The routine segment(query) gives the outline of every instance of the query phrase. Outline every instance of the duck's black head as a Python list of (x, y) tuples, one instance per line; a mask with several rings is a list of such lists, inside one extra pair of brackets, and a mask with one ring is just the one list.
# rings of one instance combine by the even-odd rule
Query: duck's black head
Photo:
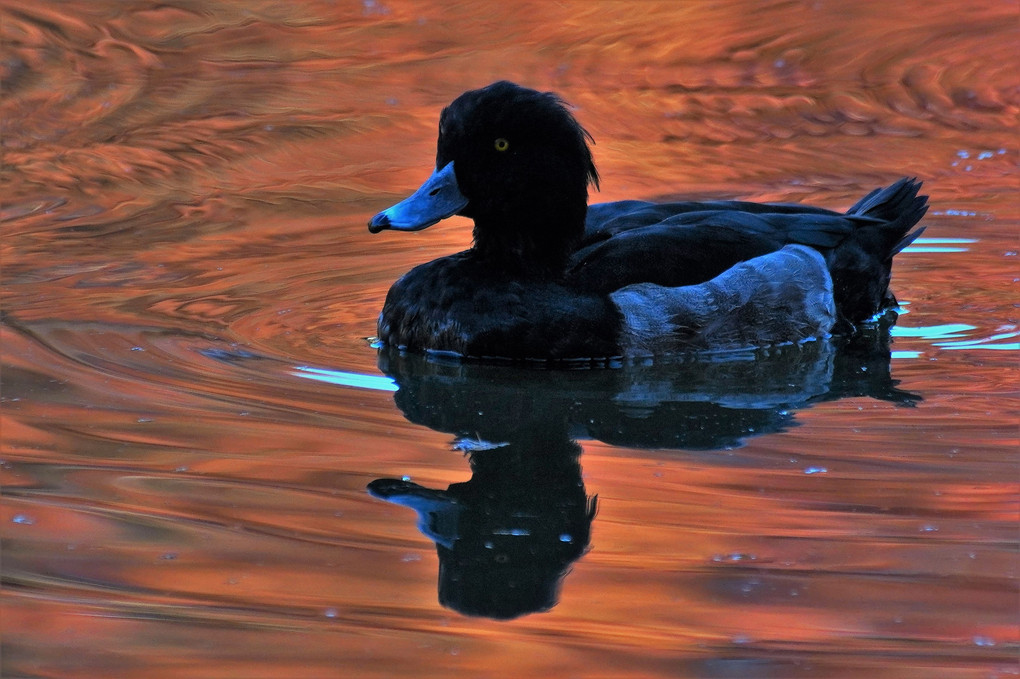
[(435, 173), (411, 198), (375, 216), (369, 226), (373, 232), (389, 228), (412, 230), (424, 228), (455, 213), (474, 219), (475, 249), (479, 254), (514, 268), (555, 270), (561, 267), (583, 232), (589, 182), (598, 186), (598, 177), (589, 147), (590, 138), (557, 95), (528, 89), (503, 81), (462, 94), (441, 113)]

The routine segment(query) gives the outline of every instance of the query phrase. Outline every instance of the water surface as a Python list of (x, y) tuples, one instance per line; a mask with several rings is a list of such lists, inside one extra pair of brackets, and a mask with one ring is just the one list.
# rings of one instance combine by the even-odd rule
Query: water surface
[[(2, 675), (22, 677), (381, 677), (404, 676), (751, 677), (1004, 677), (1018, 674), (1017, 519), (1017, 145), (1017, 2), (949, 2), (413, 3), (409, 2), (2, 2), (2, 313)], [(585, 371), (449, 364), (379, 353), (369, 342), (387, 287), (409, 267), (467, 246), (471, 224), (457, 219), (418, 234), (367, 234), (367, 217), (411, 191), (431, 171), (438, 113), (457, 93), (502, 78), (561, 93), (595, 137), (603, 199), (694, 197), (801, 201), (837, 208), (902, 175), (918, 176), (932, 199), (925, 236), (897, 258), (893, 284), (903, 312), (854, 341)]]

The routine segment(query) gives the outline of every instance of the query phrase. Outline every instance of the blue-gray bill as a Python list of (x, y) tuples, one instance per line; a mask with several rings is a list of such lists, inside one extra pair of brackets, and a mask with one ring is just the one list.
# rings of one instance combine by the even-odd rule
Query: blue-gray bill
[(375, 215), (368, 224), (369, 232), (376, 233), (388, 229), (404, 231), (415, 231), (424, 229), (442, 220), (455, 214), (466, 206), (468, 202), (459, 189), (452, 161), (441, 169), (435, 170), (429, 178), (408, 198)]

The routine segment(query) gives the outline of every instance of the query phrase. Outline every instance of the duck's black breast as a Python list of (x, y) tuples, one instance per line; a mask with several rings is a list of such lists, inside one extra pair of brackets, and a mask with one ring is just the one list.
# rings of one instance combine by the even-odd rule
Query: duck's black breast
[(619, 355), (620, 315), (606, 296), (567, 288), (562, 282), (544, 277), (509, 273), (470, 250), (415, 267), (395, 283), (389, 291), (378, 324), (379, 338), (388, 345), (415, 351), (437, 351), (457, 353), (461, 356), (516, 359), (601, 358)]

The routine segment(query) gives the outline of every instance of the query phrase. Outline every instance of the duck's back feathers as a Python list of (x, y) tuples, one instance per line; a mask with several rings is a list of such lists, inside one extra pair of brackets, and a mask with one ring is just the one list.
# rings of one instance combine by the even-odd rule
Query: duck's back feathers
[(656, 204), (634, 201), (593, 205), (587, 221), (584, 242), (571, 259), (567, 282), (579, 290), (607, 293), (635, 283), (651, 283), (668, 287), (699, 284), (742, 262), (794, 244), (812, 247), (824, 256), (834, 280), (836, 303), (842, 320), (856, 325), (896, 302), (887, 292), (892, 257), (921, 233), (906, 233), (926, 212), (926, 197), (916, 195), (921, 183), (905, 178), (888, 187), (871, 192), (846, 213), (805, 206), (778, 203), (761, 204), (738, 201), (693, 202)]
[[(740, 262), (774, 251), (791, 244), (807, 245), (825, 253), (834, 249), (847, 239), (861, 223), (858, 217), (825, 211), (795, 212), (770, 212), (760, 208), (776, 206), (755, 206), (754, 210), (744, 210), (745, 203), (718, 203), (702, 204), (700, 210), (686, 209), (691, 204), (681, 204), (684, 211), (649, 225), (627, 224), (628, 218), (616, 218), (607, 227), (613, 235), (600, 231), (572, 257), (567, 279), (580, 289), (608, 292), (630, 284), (646, 282), (669, 286), (690, 285), (704, 282)], [(659, 210), (647, 208), (633, 213), (633, 219), (640, 223)]]
[(653, 225), (621, 230), (611, 237), (579, 249), (571, 259), (565, 280), (575, 289), (606, 294), (631, 284), (648, 283), (670, 287), (699, 284), (721, 273), (736, 263), (777, 250), (783, 243), (760, 232), (732, 228), (721, 223), (730, 215), (716, 213), (692, 212)]
[(814, 214), (844, 217), (843, 213), (811, 206), (785, 203), (758, 203), (732, 200), (714, 201), (690, 201), (662, 203), (634, 200), (625, 200), (590, 205), (586, 217), (584, 243), (590, 244), (610, 237), (622, 231), (656, 224), (677, 216), (697, 212), (731, 212), (755, 214), (771, 213), (783, 215)]

